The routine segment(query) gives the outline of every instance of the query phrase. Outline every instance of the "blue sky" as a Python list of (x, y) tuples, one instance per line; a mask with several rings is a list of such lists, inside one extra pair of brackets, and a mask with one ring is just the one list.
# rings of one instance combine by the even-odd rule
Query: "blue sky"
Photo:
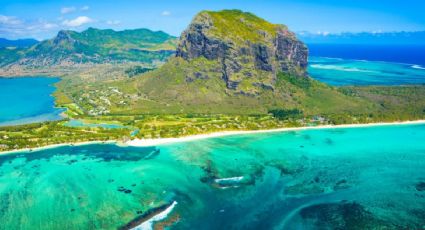
[(68, 29), (80, 31), (89, 27), (104, 28), (111, 28), (117, 30), (140, 28), (148, 28), (154, 30), (161, 30), (177, 36), (186, 28), (195, 14), (202, 10), (239, 9), (252, 12), (274, 23), (287, 24), (292, 31), (308, 31), (314, 33), (328, 33), (374, 31), (410, 31), (425, 30), (425, 18), (424, 14), (425, 0), (303, 0), (157, 0), (153, 1), (143, 0), (74, 0), (70, 1), (48, 0), (1, 0), (0, 9), (0, 36), (13, 39), (32, 37), (38, 39), (52, 38), (60, 29)]

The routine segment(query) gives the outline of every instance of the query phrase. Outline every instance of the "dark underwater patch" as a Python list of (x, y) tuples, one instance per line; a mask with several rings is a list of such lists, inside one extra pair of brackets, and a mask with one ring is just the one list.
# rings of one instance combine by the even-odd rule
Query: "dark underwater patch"
[[(50, 160), (54, 156), (63, 155), (78, 156), (82, 156), (81, 160), (96, 159), (107, 162), (114, 161), (135, 161), (153, 159), (159, 155), (159, 150), (155, 147), (121, 147), (114, 144), (91, 144), (93, 145), (75, 146), (66, 146), (43, 150), (22, 154), (11, 154), (0, 156), (0, 166), (8, 162), (10, 163), (14, 160), (20, 158), (24, 158), (27, 163), (36, 160)], [(73, 159), (66, 162), (68, 164), (73, 164), (77, 162), (77, 160)]]
[(343, 134), (347, 132), (346, 130), (337, 128), (333, 128), (329, 129), (326, 129), (326, 132), (333, 134)]
[(425, 191), (425, 182), (423, 181), (419, 182), (415, 185), (416, 190), (421, 192), (424, 191)]
[(329, 145), (333, 145), (334, 143), (332, 139), (328, 138), (326, 138), (325, 141), (326, 144)]
[(303, 135), (304, 140), (311, 140), (311, 136), (308, 134), (304, 134), (306, 135)]
[(312, 205), (302, 209), (299, 214), (303, 220), (318, 229), (381, 229), (394, 228), (390, 224), (380, 220), (358, 203), (342, 201), (338, 203), (328, 203)]

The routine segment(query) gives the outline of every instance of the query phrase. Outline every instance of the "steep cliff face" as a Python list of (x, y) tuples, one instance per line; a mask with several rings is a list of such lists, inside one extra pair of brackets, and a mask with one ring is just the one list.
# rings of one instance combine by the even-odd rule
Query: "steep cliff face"
[(215, 12), (205, 11), (198, 14), (193, 20), (189, 27), (182, 34), (176, 53), (176, 57), (181, 57), (186, 60), (192, 60), (201, 57), (211, 60), (219, 61), (222, 73), (222, 77), (226, 84), (226, 88), (246, 93), (253, 93), (258, 92), (258, 88), (274, 89), (277, 73), (283, 72), (302, 77), (306, 75), (307, 60), (308, 52), (307, 47), (295, 37), (295, 34), (291, 32), (283, 25), (272, 24), (252, 14), (236, 10), (224, 10), (226, 11)]

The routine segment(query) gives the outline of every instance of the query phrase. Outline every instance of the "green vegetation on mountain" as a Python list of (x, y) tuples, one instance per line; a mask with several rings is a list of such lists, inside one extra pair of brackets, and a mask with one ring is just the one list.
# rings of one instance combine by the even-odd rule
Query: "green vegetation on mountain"
[[(211, 35), (215, 36), (220, 39), (226, 40), (227, 39), (231, 40), (241, 42), (249, 41), (254, 43), (257, 42), (264, 42), (265, 36), (276, 37), (277, 31), (280, 27), (285, 30), (287, 30), (286, 26), (282, 25), (273, 24), (251, 13), (247, 12), (243, 12), (239, 10), (225, 10), (223, 11), (204, 11), (199, 14), (194, 20), (194, 21), (199, 19), (201, 15), (210, 18), (213, 25), (213, 28), (209, 31)], [(259, 31), (258, 33), (255, 31)]]
[(105, 64), (140, 63), (150, 66), (156, 66), (166, 61), (169, 56), (173, 54), (176, 46), (177, 39), (161, 31), (155, 32), (147, 29), (143, 29), (116, 31), (108, 29), (104, 30), (90, 28), (82, 32), (68, 31), (60, 31), (55, 38), (40, 42), (28, 48), (10, 49), (6, 48), (0, 49), (0, 67), (2, 67), (2, 74), (14, 76), (14, 74), (21, 75), (21, 72), (38, 70), (48, 72), (58, 67), (63, 68), (75, 69), (79, 70), (81, 66), (87, 66), (91, 67), (95, 64)]
[[(312, 115), (324, 113), (341, 113), (353, 111), (360, 113), (374, 106), (367, 101), (347, 96), (334, 88), (318, 82), (304, 75), (307, 59), (307, 49), (286, 27), (269, 23), (249, 13), (233, 10), (228, 11), (214, 12), (203, 11), (194, 18), (193, 22), (183, 34), (178, 45), (176, 56), (158, 69), (128, 79), (101, 84), (87, 85), (84, 91), (74, 87), (68, 94), (74, 101), (83, 102), (81, 106), (86, 111), (94, 111), (99, 104), (85, 102), (94, 100), (94, 94), (89, 99), (85, 99), (90, 93), (102, 88), (106, 95), (110, 95), (108, 104), (100, 102), (104, 113), (103, 107), (107, 107), (108, 114), (180, 114), (189, 113), (224, 114), (266, 114), (270, 109), (283, 108), (297, 108), (303, 110), (306, 115)], [(221, 27), (238, 22), (239, 28), (250, 27), (240, 31), (229, 33), (225, 39), (216, 36)], [(257, 38), (252, 40), (247, 40), (241, 43), (237, 34)], [(107, 93), (108, 89), (114, 89), (122, 94)], [(269, 30), (264, 30), (263, 25)], [(250, 36), (244, 33), (254, 34)], [(259, 40), (262, 35), (263, 39)]]
[(12, 63), (18, 61), (24, 54), (26, 49), (25, 48), (9, 47), (3, 47), (5, 48), (0, 48), (0, 67), (2, 68), (8, 63)]
[(350, 97), (363, 98), (374, 103), (378, 110), (369, 112), (368, 116), (374, 118), (374, 120), (388, 121), (401, 120), (416, 120), (425, 118), (425, 85), (413, 85), (409, 86), (377, 86), (355, 87), (344, 87), (339, 90)]

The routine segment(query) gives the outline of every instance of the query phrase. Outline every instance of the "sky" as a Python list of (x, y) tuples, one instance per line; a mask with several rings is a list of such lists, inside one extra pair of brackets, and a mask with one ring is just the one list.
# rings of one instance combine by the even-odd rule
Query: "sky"
[(238, 9), (251, 12), (271, 22), (288, 25), (291, 30), (297, 32), (305, 31), (313, 33), (373, 32), (412, 31), (425, 30), (425, 0), (154, 0), (62, 0), (0, 0), (0, 37), (12, 39), (23, 38), (34, 38), (40, 40), (54, 37), (57, 32), (62, 29), (81, 31), (89, 27), (100, 28), (111, 28), (115, 30), (146, 28), (157, 31), (161, 30), (170, 34), (177, 36), (187, 27), (191, 20), (199, 11), (204, 10)]

